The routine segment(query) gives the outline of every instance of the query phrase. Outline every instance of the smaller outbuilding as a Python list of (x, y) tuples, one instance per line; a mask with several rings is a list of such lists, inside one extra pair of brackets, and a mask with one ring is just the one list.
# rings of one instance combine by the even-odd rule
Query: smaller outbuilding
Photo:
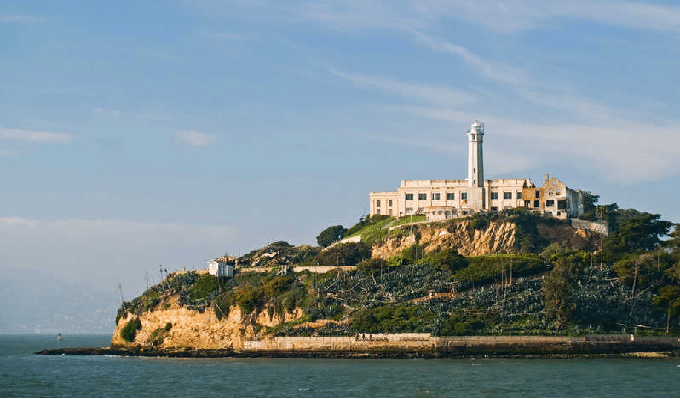
[(229, 262), (224, 258), (216, 258), (208, 262), (208, 270), (209, 274), (218, 277), (234, 277), (234, 268), (235, 266), (233, 262)]

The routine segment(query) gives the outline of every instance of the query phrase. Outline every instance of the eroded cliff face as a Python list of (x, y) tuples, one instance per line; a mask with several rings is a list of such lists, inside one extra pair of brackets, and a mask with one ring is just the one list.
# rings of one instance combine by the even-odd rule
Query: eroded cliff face
[[(153, 346), (164, 349), (171, 348), (231, 349), (238, 350), (242, 349), (244, 340), (261, 338), (255, 330), (261, 326), (272, 327), (302, 317), (303, 313), (301, 309), (295, 309), (292, 313), (278, 314), (271, 314), (268, 309), (253, 312), (245, 315), (238, 306), (232, 306), (229, 310), (229, 315), (219, 320), (211, 306), (202, 312), (185, 308), (178, 305), (178, 297), (174, 295), (166, 298), (155, 308), (138, 316), (130, 314), (120, 319), (111, 341), (111, 345), (117, 347), (144, 346)], [(138, 317), (141, 323), (141, 329), (137, 331), (134, 342), (126, 342), (121, 337), (121, 331), (134, 317)], [(166, 331), (169, 322), (171, 327)]]
[[(470, 227), (470, 220), (463, 220), (454, 224), (444, 225), (419, 225), (417, 231), (420, 236), (418, 243), (425, 246), (425, 252), (437, 251), (448, 248), (457, 248), (459, 253), (464, 256), (475, 256), (496, 253), (517, 253), (516, 247), (515, 224), (510, 222), (491, 222), (485, 230), (476, 230)], [(374, 258), (387, 259), (400, 254), (406, 248), (416, 243), (416, 234), (404, 234), (403, 236), (389, 237), (382, 242), (375, 244), (372, 249)]]
[[(486, 229), (476, 230), (472, 228), (470, 220), (463, 220), (450, 224), (423, 224), (418, 226), (417, 231), (419, 235), (418, 244), (425, 246), (425, 253), (450, 248), (457, 248), (460, 255), (467, 256), (477, 256), (489, 254), (503, 254), (516, 253), (520, 250), (517, 244), (516, 224), (508, 221), (491, 221)], [(598, 250), (600, 235), (590, 231), (575, 228), (567, 224), (545, 224), (539, 223), (536, 227), (539, 235), (549, 243), (558, 243), (566, 247), (588, 251)], [(395, 237), (388, 237), (384, 241), (376, 243), (372, 249), (372, 257), (386, 260), (394, 256), (400, 255), (403, 250), (416, 243), (416, 234), (410, 234), (407, 226), (405, 232)]]

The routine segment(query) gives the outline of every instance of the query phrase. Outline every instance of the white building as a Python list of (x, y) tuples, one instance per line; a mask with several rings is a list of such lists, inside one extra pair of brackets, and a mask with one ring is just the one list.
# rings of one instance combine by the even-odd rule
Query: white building
[(577, 217), (583, 213), (583, 196), (581, 191), (568, 188), (565, 184), (555, 178), (551, 179), (546, 173), (543, 187), (536, 187), (528, 178), (514, 179), (484, 180), (483, 151), (484, 124), (475, 120), (467, 134), (468, 138), (468, 178), (464, 180), (402, 180), (396, 192), (370, 192), (370, 215), (384, 215), (400, 217), (408, 215), (421, 214), (426, 216), (428, 220), (441, 220), (482, 211), (500, 211), (504, 209), (523, 207), (549, 214), (557, 218)]
[(223, 261), (223, 258), (218, 258), (212, 260), (208, 262), (208, 273), (217, 277), (233, 277), (234, 273), (234, 265)]

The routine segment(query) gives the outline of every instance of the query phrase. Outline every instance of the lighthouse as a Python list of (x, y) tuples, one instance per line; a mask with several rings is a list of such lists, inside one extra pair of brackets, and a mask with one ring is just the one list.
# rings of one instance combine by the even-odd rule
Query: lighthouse
[(467, 181), (468, 189), (468, 206), (473, 209), (478, 210), (486, 209), (484, 190), (483, 152), (483, 146), (484, 126), (483, 122), (475, 120), (472, 124), (470, 129), (467, 133), (468, 139), (468, 177)]
[(484, 124), (476, 120), (475, 120), (470, 129), (467, 133), (468, 139), (468, 187), (483, 187), (484, 180), (483, 165), (483, 148), (482, 150), (484, 131)]

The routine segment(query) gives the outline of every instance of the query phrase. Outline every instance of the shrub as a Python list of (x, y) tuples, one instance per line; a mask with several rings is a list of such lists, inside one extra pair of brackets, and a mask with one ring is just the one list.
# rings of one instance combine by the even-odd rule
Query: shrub
[(249, 313), (261, 306), (263, 297), (262, 296), (262, 290), (258, 288), (254, 288), (249, 286), (244, 286), (234, 290), (234, 297), (235, 301), (244, 313)]
[(454, 272), (460, 269), (462, 269), (468, 266), (468, 262), (466, 258), (459, 254), (457, 248), (449, 248), (433, 254), (429, 254), (423, 259), (423, 263), (428, 264), (434, 268), (449, 272)]
[(315, 259), (318, 264), (325, 265), (355, 265), (365, 259), (369, 259), (371, 256), (371, 248), (362, 242), (357, 243), (345, 243), (337, 245), (318, 254)]
[(123, 340), (127, 342), (133, 342), (136, 336), (137, 331), (141, 329), (141, 322), (138, 318), (134, 318), (128, 322), (121, 330), (120, 335)]
[(191, 289), (190, 298), (196, 300), (203, 299), (207, 297), (213, 291), (218, 289), (218, 281), (216, 277), (208, 274), (203, 274), (205, 275), (200, 276)]

